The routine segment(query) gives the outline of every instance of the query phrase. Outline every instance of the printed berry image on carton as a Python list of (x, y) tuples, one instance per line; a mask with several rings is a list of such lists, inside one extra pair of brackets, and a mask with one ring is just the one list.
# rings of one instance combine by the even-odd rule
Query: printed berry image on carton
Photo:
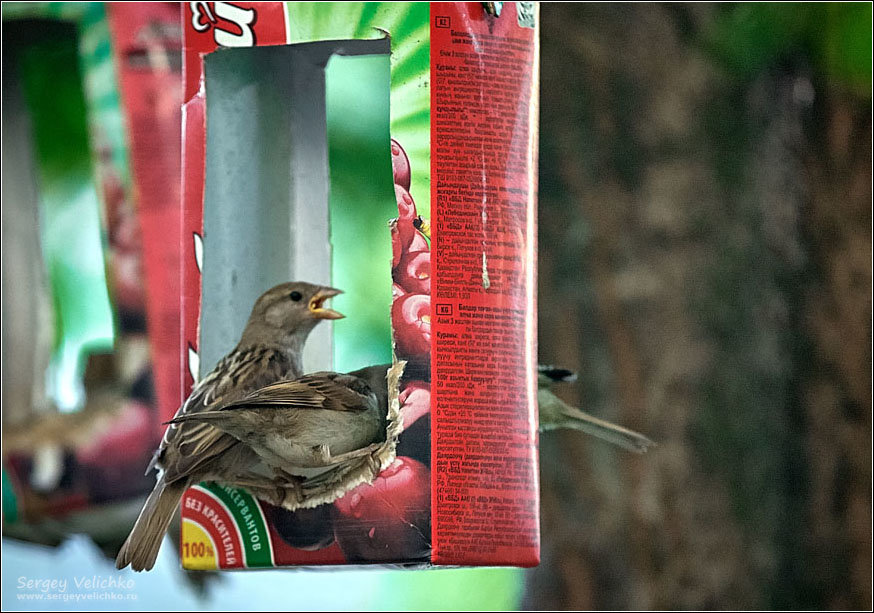
[[(536, 434), (536, 124), (537, 124), (537, 7), (535, 3), (504, 3), (502, 11), (488, 11), (482, 3), (185, 3), (182, 244), (184, 390), (209, 375), (239, 340), (265, 291), (291, 280), (331, 289), (315, 293), (308, 306), (319, 320), (305, 339), (300, 361), (284, 373), (293, 373), (294, 384), (277, 377), (243, 399), (224, 407), (235, 412), (233, 421), (224, 414), (211, 425), (260, 453), (263, 463), (249, 485), (218, 480), (195, 483), (182, 497), (182, 565), (189, 569), (384, 563), (422, 565), (533, 565), (540, 559)], [(286, 415), (290, 395), (315, 388), (327, 398), (351, 398), (337, 405), (331, 426), (309, 422), (305, 428)], [(273, 433), (284, 432), (283, 446), (261, 433), (262, 419), (269, 419)], [(325, 444), (300, 432), (330, 430)], [(341, 396), (331, 396), (325, 389), (342, 381)], [(272, 462), (277, 453), (295, 462)]]

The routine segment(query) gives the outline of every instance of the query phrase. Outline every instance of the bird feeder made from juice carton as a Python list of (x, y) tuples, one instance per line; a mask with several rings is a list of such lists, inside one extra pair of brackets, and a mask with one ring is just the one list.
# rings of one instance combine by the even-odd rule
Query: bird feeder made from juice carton
[(293, 279), (344, 289), (332, 307), (347, 314), (343, 320), (318, 324), (304, 352), (304, 370), (347, 370), (395, 361), (387, 376), (390, 401), (386, 439), (352, 454), (340, 466), (302, 481), (302, 496), (280, 509), (220, 483), (202, 483), (189, 490), (182, 501), (182, 558), (185, 569), (221, 569), (375, 563), (426, 566), (532, 566), (540, 561), (536, 393), (536, 193), (538, 93), (538, 8), (536, 3), (366, 3), (192, 2), (183, 4), (184, 50), (182, 268), (182, 332), (185, 390), (235, 345), (256, 297), (269, 287)]

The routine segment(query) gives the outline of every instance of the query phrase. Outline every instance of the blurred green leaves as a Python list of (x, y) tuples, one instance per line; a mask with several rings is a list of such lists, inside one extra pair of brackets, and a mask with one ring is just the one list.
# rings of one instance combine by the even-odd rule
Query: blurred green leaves
[(382, 574), (380, 578), (380, 589), (373, 605), (376, 610), (386, 610), (429, 611), (433, 610), (454, 611), (468, 611), (489, 610), (493, 611), (516, 610), (522, 597), (524, 582), (520, 569), (494, 568), (434, 569), (427, 571), (400, 571)]
[(800, 54), (808, 60), (820, 77), (830, 80), (860, 96), (870, 99), (872, 79), (871, 63), (872, 59), (872, 5), (868, 3), (836, 3), (742, 3), (722, 6), (715, 23), (704, 36), (705, 46), (711, 50), (733, 74), (740, 78), (749, 78), (759, 71), (787, 60), (793, 55)]
[(346, 292), (333, 299), (334, 306), (349, 317), (334, 323), (335, 348), (334, 363), (339, 371), (352, 370), (366, 365), (391, 361), (390, 307), (391, 303), (391, 245), (387, 220), (398, 215), (393, 187), (389, 141), (389, 93), (390, 73), (388, 56), (333, 56), (326, 69), (326, 96), (330, 175), (331, 242), (333, 251), (332, 283)]
[(818, 36), (813, 40), (817, 45), (818, 57), (821, 67), (827, 75), (849, 86), (857, 93), (870, 97), (872, 81), (872, 4), (867, 3), (827, 3), (814, 5), (816, 12), (814, 24), (819, 24)]

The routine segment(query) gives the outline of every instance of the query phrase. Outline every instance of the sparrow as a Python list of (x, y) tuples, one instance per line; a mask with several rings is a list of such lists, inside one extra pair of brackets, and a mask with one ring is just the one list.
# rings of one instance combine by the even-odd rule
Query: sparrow
[(278, 477), (287, 479), (283, 485), (289, 488), (296, 488), (303, 478), (314, 476), (343, 461), (347, 454), (384, 441), (386, 437), (388, 402), (387, 373), (391, 364), (366, 367), (346, 374), (326, 371), (309, 374), (296, 379), (279, 381), (256, 390), (235, 401), (225, 403), (210, 410), (179, 415), (167, 423), (175, 425), (194, 423), (208, 424), (237, 439), (254, 451), (265, 464), (273, 469)]
[(566, 428), (579, 430), (605, 441), (637, 453), (643, 453), (656, 444), (648, 438), (638, 433), (607, 421), (600, 419), (567, 404), (555, 395), (551, 390), (551, 385), (558, 381), (568, 382), (576, 379), (575, 373), (567, 370), (540, 365), (538, 371), (539, 430), (543, 432), (561, 428)]
[[(278, 380), (299, 377), (302, 373), (302, 350), (309, 333), (319, 321), (343, 318), (342, 314), (324, 306), (325, 301), (341, 292), (337, 289), (300, 282), (279, 284), (268, 290), (257, 299), (236, 347), (222, 359), (210, 373), (197, 382), (188, 398), (175, 414), (179, 417), (210, 411)], [(262, 482), (253, 471), (260, 459), (253, 450), (208, 422), (195, 421), (170, 425), (147, 470), (157, 467), (161, 470), (158, 480), (116, 559), (116, 566), (120, 569), (129, 565), (136, 571), (152, 569), (164, 535), (185, 490), (197, 482), (211, 480), (244, 487), (251, 481)]]

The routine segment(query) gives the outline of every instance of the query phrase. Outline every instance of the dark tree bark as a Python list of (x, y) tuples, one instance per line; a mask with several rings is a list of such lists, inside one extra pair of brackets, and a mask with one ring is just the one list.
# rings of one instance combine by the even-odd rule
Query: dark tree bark
[(543, 564), (529, 573), (525, 605), (532, 608), (867, 608), (871, 602), (871, 103), (855, 98), (816, 74), (802, 59), (768, 66), (743, 79), (726, 71), (702, 43), (721, 5), (588, 5), (545, 3), (542, 7), (542, 48), (540, 214), (540, 359), (580, 371), (579, 383), (562, 391), (565, 399), (652, 437), (660, 446), (640, 458), (572, 433), (542, 436)]

